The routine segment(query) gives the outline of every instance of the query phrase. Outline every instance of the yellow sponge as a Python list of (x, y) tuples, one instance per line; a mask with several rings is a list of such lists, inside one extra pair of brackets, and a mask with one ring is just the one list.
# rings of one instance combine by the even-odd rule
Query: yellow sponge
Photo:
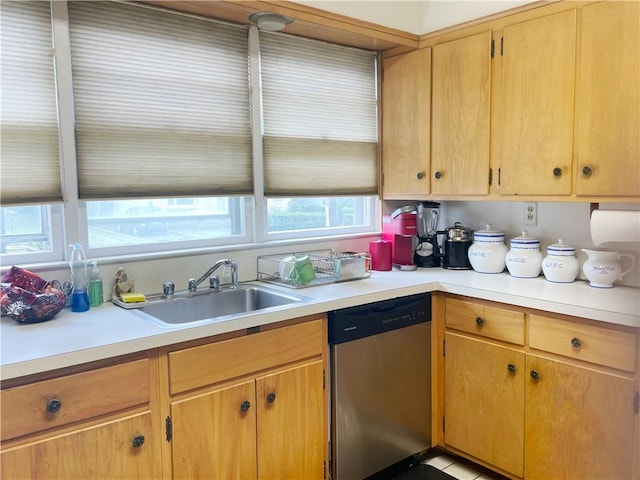
[(146, 301), (146, 298), (144, 294), (136, 292), (132, 292), (130, 293), (121, 293), (120, 296), (121, 300), (126, 303), (133, 303), (142, 302)]

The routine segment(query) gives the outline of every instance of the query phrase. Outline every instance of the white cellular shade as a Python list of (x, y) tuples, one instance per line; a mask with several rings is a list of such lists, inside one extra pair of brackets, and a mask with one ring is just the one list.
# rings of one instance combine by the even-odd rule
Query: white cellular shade
[(0, 109), (1, 147), (0, 152), (1, 204), (13, 204), (43, 202), (48, 203), (62, 200), (62, 195), (56, 103), (50, 2), (38, 1), (2, 1), (0, 6)]
[(69, 7), (80, 197), (85, 199), (108, 198), (249, 194), (253, 192), (248, 67), (248, 29), (120, 3), (92, 2), (70, 2)]
[(377, 195), (378, 191), (376, 58), (373, 53), (277, 34), (261, 32), (260, 39), (261, 74), (263, 99), (265, 195), (273, 196)]

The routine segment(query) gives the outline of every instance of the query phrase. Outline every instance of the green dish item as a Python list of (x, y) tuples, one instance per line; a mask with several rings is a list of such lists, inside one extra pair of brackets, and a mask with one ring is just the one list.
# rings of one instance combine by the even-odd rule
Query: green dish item
[(294, 284), (304, 285), (309, 283), (316, 278), (314, 267), (311, 261), (307, 255), (301, 255), (297, 256), (293, 255), (288, 257), (281, 261), (280, 268), (280, 276), (282, 280), (288, 280)]

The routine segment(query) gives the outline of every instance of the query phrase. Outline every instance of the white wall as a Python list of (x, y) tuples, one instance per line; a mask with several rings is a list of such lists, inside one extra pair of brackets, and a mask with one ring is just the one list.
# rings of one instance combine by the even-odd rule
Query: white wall
[[(579, 250), (585, 248), (594, 248), (604, 250), (616, 250), (633, 255), (636, 259), (634, 269), (616, 284), (640, 287), (640, 243), (606, 243), (595, 247), (590, 237), (590, 203), (571, 203), (537, 202), (538, 212), (538, 226), (524, 226), (525, 202), (442, 201), (441, 206), (441, 219), (438, 228), (442, 229), (453, 226), (454, 222), (460, 222), (465, 226), (476, 230), (483, 229), (489, 222), (495, 229), (505, 232), (507, 247), (510, 239), (520, 235), (523, 230), (527, 230), (529, 235), (541, 240), (541, 251), (546, 255), (546, 247), (557, 242), (560, 237), (565, 243), (574, 246), (581, 266), (586, 261), (587, 255)], [(396, 206), (416, 204), (414, 202), (386, 202), (384, 210), (386, 214)], [(602, 208), (638, 209), (637, 205), (603, 205)], [(627, 258), (623, 262), (623, 268), (627, 268)], [(581, 270), (578, 278), (585, 279)]]
[[(379, 234), (357, 236), (349, 239), (325, 241), (296, 240), (270, 248), (227, 247), (216, 249), (216, 253), (199, 254), (193, 253), (181, 256), (165, 257), (150, 254), (148, 259), (129, 259), (123, 258), (116, 261), (108, 259), (99, 260), (98, 265), (105, 288), (105, 300), (110, 300), (116, 270), (120, 267), (124, 267), (129, 277), (135, 279), (135, 290), (147, 294), (162, 292), (163, 281), (175, 281), (176, 290), (183, 290), (187, 288), (188, 279), (201, 277), (218, 259), (227, 258), (238, 262), (239, 278), (241, 282), (257, 280), (257, 257), (261, 255), (293, 253), (294, 252), (330, 249), (334, 252), (366, 252), (370, 241), (377, 239)], [(68, 280), (70, 276), (69, 267), (63, 264), (56, 267), (30, 268), (47, 280)], [(215, 272), (222, 277), (222, 270)]]
[(292, 0), (297, 3), (392, 28), (419, 35), (431, 32), (520, 6), (532, 2), (532, 0), (421, 0)]

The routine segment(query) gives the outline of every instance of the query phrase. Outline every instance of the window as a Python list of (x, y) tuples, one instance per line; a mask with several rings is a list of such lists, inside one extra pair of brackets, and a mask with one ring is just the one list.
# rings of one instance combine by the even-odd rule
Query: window
[[(167, 249), (169, 245), (188, 242), (191, 246), (210, 246), (216, 244), (228, 244), (231, 239), (246, 241), (244, 202), (241, 197), (197, 197), (195, 198), (180, 198), (140, 199), (86, 202), (88, 225), (88, 246), (95, 252), (99, 249), (108, 254), (115, 247), (154, 246), (160, 249)], [(149, 249), (142, 247), (141, 251)]]
[[(48, 255), (32, 261), (63, 260), (65, 243), (81, 241), (93, 257), (229, 245), (282, 239), (374, 231), (377, 223), (377, 105), (376, 54), (278, 34), (261, 35), (257, 29), (162, 10), (152, 6), (113, 1), (55, 1), (53, 20), (49, 2), (8, 2), (2, 2), (2, 207), (0, 211), (1, 255), (12, 260), (36, 253)], [(15, 188), (23, 177), (26, 188)], [(52, 33), (57, 43), (54, 56)]]
[(316, 236), (325, 236), (333, 234), (371, 231), (375, 227), (370, 223), (376, 212), (376, 202), (374, 197), (358, 196), (360, 197), (313, 197), (273, 198), (267, 199), (268, 224), (268, 233), (270, 239)]
[(264, 163), (264, 189), (267, 200), (267, 234), (269, 238), (334, 234), (347, 231), (370, 231), (374, 229), (372, 219), (376, 217), (377, 173), (377, 104), (376, 57), (373, 53), (321, 42), (261, 31), (260, 38), (260, 67), (262, 84)]
[[(55, 259), (59, 255), (60, 241), (54, 241), (54, 223), (60, 220), (60, 208), (49, 203), (62, 200), (62, 187), (58, 146), (58, 129), (54, 73), (53, 44), (50, 5), (46, 2), (21, 2), (3, 1), (1, 6), (0, 25), (1, 93), (0, 148), (0, 203), (0, 254), (3, 258), (10, 257), (17, 262), (35, 262)], [(19, 205), (24, 202), (41, 204), (37, 205)]]
[[(110, 2), (72, 2), (69, 7), (79, 175), (80, 198), (87, 200), (88, 249), (110, 249), (117, 247), (145, 246), (142, 250), (162, 250), (177, 243), (193, 247), (247, 241), (242, 197), (222, 196), (226, 194), (251, 194), (253, 190), (251, 147), (247, 28)], [(104, 201), (103, 197), (120, 199)]]

